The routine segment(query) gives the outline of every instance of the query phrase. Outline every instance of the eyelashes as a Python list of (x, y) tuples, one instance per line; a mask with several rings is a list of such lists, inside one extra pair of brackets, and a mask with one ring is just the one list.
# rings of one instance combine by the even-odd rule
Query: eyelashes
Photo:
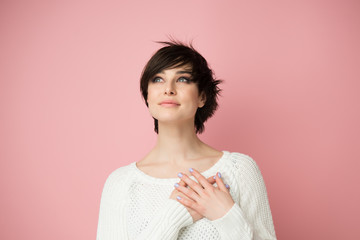
[[(182, 76), (180, 77), (176, 80), (177, 82), (190, 83), (192, 82), (191, 78)], [(154, 77), (152, 80), (151, 78), (151, 82), (154, 83), (163, 82), (164, 80), (160, 77)]]
[(160, 82), (163, 80), (159, 77), (156, 77), (152, 79), (151, 82), (156, 83), (156, 82)]
[(181, 77), (176, 81), (189, 83), (191, 82), (191, 79), (186, 77)]

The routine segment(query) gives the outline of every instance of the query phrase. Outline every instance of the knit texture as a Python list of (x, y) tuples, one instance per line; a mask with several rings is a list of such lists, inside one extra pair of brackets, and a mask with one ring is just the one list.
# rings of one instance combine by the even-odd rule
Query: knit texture
[[(221, 239), (230, 240), (274, 240), (276, 237), (265, 185), (260, 170), (252, 158), (247, 155), (235, 152), (223, 151), (222, 157), (209, 169), (201, 173), (206, 178), (221, 172), (223, 182), (230, 186), (230, 193), (235, 203), (229, 211), (222, 217), (213, 221), (203, 218), (194, 223), (192, 218), (186, 207), (176, 200), (168, 199), (174, 188), (174, 184), (181, 180), (178, 178), (156, 178), (146, 174), (138, 169), (135, 162), (119, 168), (112, 172), (105, 182), (101, 197), (97, 234), (97, 240), (170, 240), (174, 239), (191, 240), (217, 240)], [(193, 180), (197, 181), (194, 177), (190, 176)]]

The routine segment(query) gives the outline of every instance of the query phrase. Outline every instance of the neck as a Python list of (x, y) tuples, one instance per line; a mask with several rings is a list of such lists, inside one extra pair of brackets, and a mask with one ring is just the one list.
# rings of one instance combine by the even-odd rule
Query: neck
[(161, 162), (175, 163), (177, 164), (183, 162), (187, 159), (190, 159), (198, 157), (200, 152), (206, 145), (198, 137), (195, 132), (194, 124), (192, 120), (192, 123), (181, 124), (167, 123), (159, 123), (159, 131), (158, 135), (157, 142), (153, 150), (153, 154), (157, 155), (157, 159)]

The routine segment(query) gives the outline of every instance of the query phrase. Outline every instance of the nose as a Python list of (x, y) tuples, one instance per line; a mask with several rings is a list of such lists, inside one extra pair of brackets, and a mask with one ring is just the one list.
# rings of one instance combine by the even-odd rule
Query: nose
[(172, 83), (167, 83), (165, 87), (165, 94), (168, 95), (176, 95), (176, 91), (175, 88)]

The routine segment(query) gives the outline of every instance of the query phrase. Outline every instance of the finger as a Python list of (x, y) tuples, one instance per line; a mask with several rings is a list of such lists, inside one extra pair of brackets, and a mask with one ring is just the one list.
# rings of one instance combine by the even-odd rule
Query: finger
[(216, 182), (215, 177), (216, 176), (212, 176), (208, 178), (207, 177), (207, 181), (212, 185)]
[(176, 189), (175, 188), (176, 192), (176, 196), (174, 197), (180, 196), (178, 197), (184, 198), (190, 200), (185, 194), (181, 192)]
[(195, 169), (191, 168), (189, 170), (190, 172), (196, 179), (203, 188), (208, 189), (213, 187), (212, 184), (210, 184), (204, 176)]
[(196, 193), (190, 188), (188, 188), (184, 186), (182, 186), (177, 183), (175, 183), (174, 186), (178, 191), (183, 193), (184, 194), (189, 198), (197, 202), (200, 200), (200, 196)]
[[(215, 175), (211, 177), (213, 182), (210, 182), (210, 180), (208, 177), (208, 181), (213, 184), (214, 183), (216, 182), (215, 178), (217, 177)], [(226, 187), (229, 192), (230, 190), (230, 186), (227, 184), (225, 184), (225, 188)]]
[(177, 196), (177, 201), (178, 201), (185, 206), (194, 210), (201, 214), (199, 210), (199, 205), (195, 202), (194, 201), (181, 196)]
[(220, 190), (224, 191), (228, 191), (228, 190), (223, 182), (221, 178), (221, 173), (219, 172), (215, 175), (215, 179), (217, 184), (220, 189)]
[[(208, 178), (207, 179), (208, 182), (213, 185), (215, 182), (216, 184), (216, 175), (215, 175), (213, 176), (212, 176)], [(225, 184), (225, 188), (226, 187), (229, 192), (230, 190), (230, 186), (227, 184)], [(186, 183), (184, 183), (181, 179), (181, 183), (182, 183), (186, 185)]]
[[(216, 175), (212, 176), (213, 177), (208, 178), (208, 182), (212, 184), (214, 184), (216, 181)], [(230, 187), (228, 184), (225, 184), (225, 186), (229, 191)], [(210, 179), (211, 178), (211, 182)]]
[(200, 195), (204, 190), (201, 185), (197, 183), (185, 174), (181, 173), (179, 173), (178, 176), (191, 188), (198, 194)]
[(182, 186), (186, 187), (187, 184), (181, 179), (180, 178), (180, 182), (178, 183), (181, 187)]
[[(215, 176), (215, 175), (208, 178), (207, 179), (208, 182), (213, 185), (215, 182), (216, 184)], [(181, 178), (180, 181), (177, 183), (180, 185), (186, 187), (187, 185)]]

